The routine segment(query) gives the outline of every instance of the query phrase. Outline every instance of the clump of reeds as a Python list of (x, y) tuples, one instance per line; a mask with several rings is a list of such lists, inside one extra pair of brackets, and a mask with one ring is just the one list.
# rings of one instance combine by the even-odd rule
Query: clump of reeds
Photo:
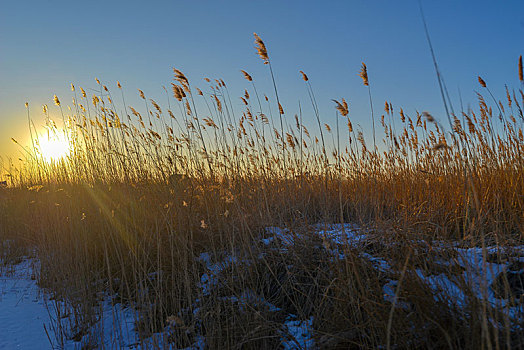
[[(49, 163), (39, 151), (37, 134), (21, 168), (7, 168), (9, 188), (0, 188), (0, 239), (14, 239), (19, 246), (36, 247), (41, 264), (40, 283), (68, 302), (78, 326), (93, 321), (98, 292), (106, 293), (138, 309), (137, 326), (144, 338), (177, 322), (170, 340), (180, 346), (191, 346), (199, 326), (214, 347), (231, 347), (236, 344), (252, 347), (278, 347), (282, 314), (260, 309), (250, 313), (223, 299), (222, 289), (204, 296), (199, 285), (203, 271), (198, 259), (202, 252), (251, 257), (251, 264), (231, 269), (222, 287), (240, 294), (249, 287), (289, 312), (305, 318), (314, 315), (317, 341), (327, 347), (357, 345), (370, 349), (389, 343), (402, 347), (419, 346), (430, 341), (443, 346), (473, 348), (485, 344), (510, 344), (493, 325), (489, 329), (477, 315), (488, 310), (474, 298), (468, 315), (445, 307), (446, 300), (436, 301), (416, 276), (407, 272), (398, 296), (418, 312), (398, 310), (392, 314), (380, 291), (385, 279), (347, 245), (345, 259), (336, 262), (325, 252), (325, 243), (309, 239), (286, 251), (266, 251), (255, 244), (267, 226), (280, 226), (308, 232), (311, 223), (357, 222), (392, 239), (390, 246), (377, 244), (375, 248), (399, 263), (399, 271), (434, 268), (430, 262), (422, 266), (423, 256), (411, 252), (407, 260), (400, 249), (417, 250), (437, 239), (458, 241), (468, 245), (521, 243), (524, 224), (523, 90), (507, 91), (507, 99), (492, 106), (479, 93), (478, 108), (455, 116), (451, 131), (445, 129), (431, 113), (408, 113), (387, 103), (380, 122), (384, 130), (383, 145), (376, 145), (373, 105), (366, 64), (362, 64), (360, 75), (369, 93), (373, 131), (373, 150), (367, 149), (363, 132), (354, 132), (346, 99), (334, 100), (337, 111), (347, 119), (348, 143), (331, 148), (326, 144), (321, 119), (308, 75), (302, 72), (319, 129), (320, 141), (300, 117), (286, 124), (266, 45), (255, 33), (256, 52), (270, 69), (276, 99), (265, 97), (268, 107), (262, 105), (253, 76), (241, 71), (251, 84), (242, 97), (243, 111), (234, 110), (224, 81), (207, 79), (208, 87), (194, 88), (181, 70), (173, 69), (172, 99), (165, 107), (138, 90), (143, 107), (127, 106), (122, 85), (117, 81), (121, 99), (97, 79), (98, 92), (89, 97), (82, 87), (68, 114), (62, 112), (60, 100), (55, 95), (71, 151), (66, 158)], [(196, 302), (205, 300), (206, 318), (200, 321), (192, 317)], [(49, 130), (59, 132), (47, 105), (43, 108)], [(269, 106), (279, 111), (280, 128), (276, 127)], [(518, 59), (519, 78), (522, 82), (522, 58)], [(0, 254), (11, 254), (2, 244)], [(28, 115), (31, 133), (36, 131)], [(481, 77), (478, 83), (487, 88)]]

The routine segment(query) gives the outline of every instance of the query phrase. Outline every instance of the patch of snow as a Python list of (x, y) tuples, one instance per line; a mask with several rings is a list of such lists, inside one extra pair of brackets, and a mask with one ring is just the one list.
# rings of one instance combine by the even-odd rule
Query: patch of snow
[(232, 265), (238, 262), (238, 258), (231, 255), (227, 255), (224, 260), (213, 264), (211, 257), (209, 253), (205, 252), (205, 253), (200, 254), (200, 256), (196, 259), (206, 264), (207, 273), (203, 273), (201, 277), (199, 287), (202, 288), (203, 295), (209, 295), (210, 290), (218, 284), (218, 276), (223, 270)]
[[(101, 303), (98, 313), (98, 322), (90, 326), (80, 340), (66, 339), (62, 342), (53, 331), (53, 323), (59, 322), (66, 328), (69, 323), (68, 316), (57, 321), (55, 312), (58, 308), (63, 311), (67, 311), (64, 302), (48, 299), (46, 294), (37, 284), (35, 274), (36, 261), (25, 260), (17, 265), (9, 266), (0, 276), (0, 350), (32, 349), (50, 349), (61, 348), (69, 350), (80, 349), (85, 345), (90, 344), (96, 345), (96, 348), (124, 349), (152, 348), (162, 345), (162, 335), (155, 335), (149, 339), (140, 340), (134, 329), (136, 317), (134, 311), (130, 308), (125, 308), (120, 304), (113, 305), (109, 298)], [(65, 333), (70, 335), (69, 330), (65, 328)], [(203, 347), (194, 347), (198, 349)]]
[[(112, 305), (111, 300), (105, 300), (100, 306), (98, 322), (91, 326), (88, 331), (79, 341), (69, 340), (64, 344), (64, 348), (68, 350), (79, 349), (88, 344), (96, 345), (97, 348), (123, 348), (130, 349), (137, 348), (144, 343), (140, 341), (138, 335), (134, 330), (134, 326), (136, 318), (134, 311), (129, 308), (125, 308), (120, 304)], [(145, 344), (156, 341), (154, 338), (145, 340)]]
[(183, 348), (179, 350), (204, 350), (205, 348), (206, 342), (205, 344), (205, 339), (203, 336), (199, 335), (197, 336), (196, 337), (196, 341), (189, 347)]
[[(356, 225), (354, 224), (344, 223), (346, 224), (317, 224), (312, 226), (314, 232), (324, 239), (326, 239), (335, 244), (340, 245), (348, 243), (352, 244), (357, 243), (365, 239), (365, 232)], [(264, 244), (268, 245), (277, 239), (285, 246), (290, 246), (294, 244), (297, 238), (302, 238), (299, 234), (286, 228), (283, 229), (278, 227), (269, 227), (265, 228), (266, 234), (270, 236), (260, 239)]]
[(376, 257), (368, 253), (362, 252), (360, 254), (361, 257), (364, 257), (370, 261), (371, 261), (375, 268), (379, 270), (381, 272), (390, 272), (392, 269), (390, 265), (385, 259), (378, 257)]
[(394, 280), (389, 280), (383, 287), (384, 300), (390, 302), (390, 303), (395, 305), (395, 307), (399, 307), (405, 310), (409, 310), (411, 306), (407, 303), (403, 301), (398, 300), (395, 296), (398, 284), (398, 281)]
[(331, 241), (336, 244), (341, 245), (348, 243), (352, 245), (360, 242), (366, 239), (365, 232), (358, 225), (347, 223), (342, 224), (331, 224), (327, 225), (321, 224), (314, 225), (319, 235), (325, 239), (329, 239)]
[(34, 266), (30, 260), (26, 260), (19, 264), (12, 266), (10, 272), (0, 276), (0, 349), (52, 349), (44, 328), (44, 325), (49, 323), (50, 319), (45, 304), (44, 298), (36, 283), (33, 272)]
[(274, 312), (280, 311), (281, 309), (277, 307), (263, 298), (259, 296), (251, 290), (247, 290), (242, 293), (240, 297), (231, 296), (228, 299), (243, 305), (248, 304), (255, 306), (262, 306), (267, 307), (269, 311)]
[(416, 273), (423, 281), (429, 285), (433, 292), (435, 296), (435, 298), (442, 297), (450, 303), (450, 307), (452, 303), (461, 308), (464, 308), (467, 304), (467, 296), (464, 291), (453, 282), (451, 281), (449, 277), (442, 273), (437, 275), (433, 275), (425, 276), (424, 271), (417, 269)]
[(282, 342), (283, 349), (289, 350), (294, 349), (314, 349), (314, 341), (312, 333), (313, 316), (306, 320), (295, 320), (290, 317), (285, 322), (284, 326), (288, 333), (288, 337)]

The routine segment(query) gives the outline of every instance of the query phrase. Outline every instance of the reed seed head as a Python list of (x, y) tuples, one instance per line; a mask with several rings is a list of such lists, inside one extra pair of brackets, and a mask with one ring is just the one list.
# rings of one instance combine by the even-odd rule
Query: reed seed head
[(246, 80), (247, 79), (248, 81), (252, 81), (253, 80), (251, 76), (246, 71), (242, 70), (241, 71), (243, 74)]
[(213, 95), (213, 97), (215, 100), (217, 107), (218, 111), (221, 112), (222, 112), (222, 107), (221, 102), (216, 95)]
[(308, 81), (309, 80), (307, 75), (302, 71), (300, 71), (301, 74), (304, 81)]
[(369, 86), (369, 82), (368, 77), (367, 68), (366, 64), (362, 62), (361, 70), (359, 74), (359, 75), (362, 79), (365, 86)]
[(426, 119), (428, 122), (435, 122), (435, 119), (429, 112), (425, 111), (423, 113), (422, 111), (422, 114)]
[(255, 33), (253, 33), (255, 38), (255, 41), (257, 52), (259, 56), (264, 62), (264, 64), (268, 64), (269, 63), (269, 59), (266, 47), (264, 43), (260, 37)]
[(188, 80), (183, 73), (179, 70), (175, 68), (173, 68), (174, 76), (175, 80), (179, 81), (180, 83), (184, 85), (189, 84)]
[(348, 115), (349, 111), (348, 105), (344, 98), (343, 98), (341, 103), (336, 100), (333, 99), (332, 101), (336, 103), (336, 108), (341, 114), (344, 117)]
[(447, 149), (449, 149), (450, 148), (445, 141), (441, 141), (433, 147), (433, 150), (436, 151)]
[(181, 88), (177, 85), (173, 83), (171, 83), (172, 87), (173, 94), (175, 98), (179, 101), (182, 101), (183, 97), (185, 97), (185, 94), (182, 88)]
[(479, 76), (478, 75), (478, 80), (481, 86), (483, 87), (487, 87), (486, 82)]

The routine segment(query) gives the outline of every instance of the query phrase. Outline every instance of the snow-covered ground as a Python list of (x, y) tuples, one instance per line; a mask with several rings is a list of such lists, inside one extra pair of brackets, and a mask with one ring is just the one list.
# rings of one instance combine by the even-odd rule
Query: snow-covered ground
[[(112, 305), (108, 296), (97, 311), (98, 319), (80, 339), (72, 340), (71, 333), (67, 328), (67, 318), (59, 321), (63, 326), (63, 337), (57, 337), (57, 308), (67, 309), (62, 302), (46, 300), (45, 294), (38, 288), (33, 271), (34, 265), (29, 259), (12, 267), (10, 272), (0, 276), (0, 349), (41, 349), (54, 348), (79, 349), (88, 344), (92, 347), (115, 349), (156, 348), (171, 348), (163, 339), (174, 329), (183, 312), (191, 312), (197, 325), (192, 338), (194, 342), (185, 350), (206, 348), (206, 336), (198, 331), (198, 325), (203, 321), (202, 302), (215, 288), (219, 288), (225, 276), (232, 267), (254, 263), (257, 258), (241, 256), (230, 252), (220, 252), (220, 254), (203, 253), (196, 258), (203, 268), (200, 278), (201, 299), (197, 299), (190, 310), (182, 310), (180, 314), (173, 316), (173, 322), (168, 320), (164, 334), (159, 333), (148, 339), (140, 340), (134, 328), (137, 317), (131, 308), (124, 308), (120, 304)], [(466, 306), (472, 290), (478, 299), (487, 301), (491, 306), (501, 311), (519, 327), (524, 317), (524, 296), (517, 296), (517, 302), (511, 302), (495, 290), (496, 283), (505, 274), (518, 282), (514, 286), (519, 294), (518, 278), (524, 277), (524, 246), (509, 247), (463, 248), (441, 242), (431, 242), (432, 260), (440, 265), (458, 271), (457, 275), (437, 271), (433, 272), (422, 269), (407, 272), (417, 277), (432, 290), (435, 297), (447, 300), (459, 309)], [(328, 251), (332, 259), (345, 259), (344, 246), (365, 247), (372, 235), (351, 224), (339, 225), (317, 225), (312, 228), (313, 234), (318, 236), (324, 249)], [(280, 330), (280, 345), (285, 349), (311, 349), (315, 347), (313, 317), (299, 319), (296, 315), (285, 313)], [(302, 234), (286, 229), (271, 227), (254, 243), (271, 250), (285, 251), (304, 238)], [(242, 307), (248, 305), (274, 312), (285, 312), (263, 298), (257, 291), (244, 290), (239, 294), (221, 297), (225, 301)], [(360, 256), (371, 262), (375, 269), (389, 276), (399, 276), (399, 271), (392, 269), (393, 262), (375, 252), (368, 252), (360, 248)], [(408, 304), (398, 299), (397, 291), (399, 283), (395, 277), (391, 277), (383, 286), (384, 300), (403, 308), (409, 308)], [(463, 289), (468, 285), (469, 292)]]
[(55, 331), (58, 327), (56, 322), (57, 308), (66, 311), (64, 303), (49, 300), (47, 294), (37, 286), (35, 269), (38, 264), (33, 260), (27, 259), (18, 264), (10, 266), (0, 273), (0, 350), (31, 349), (81, 349), (84, 344), (96, 344), (97, 348), (122, 349), (130, 349), (138, 347), (139, 342), (138, 337), (133, 330), (134, 324), (133, 310), (124, 309), (119, 305), (112, 307), (109, 302), (105, 302), (101, 305), (99, 322), (93, 325), (87, 334), (77, 341), (66, 338), (69, 331), (67, 317), (60, 319), (65, 337), (59, 337)]
[(33, 266), (30, 260), (26, 260), (19, 264), (11, 267), (7, 273), (0, 274), (0, 349), (51, 349), (51, 345), (44, 329), (44, 325), (49, 323), (49, 315), (45, 306), (44, 298), (35, 281), (33, 271)]

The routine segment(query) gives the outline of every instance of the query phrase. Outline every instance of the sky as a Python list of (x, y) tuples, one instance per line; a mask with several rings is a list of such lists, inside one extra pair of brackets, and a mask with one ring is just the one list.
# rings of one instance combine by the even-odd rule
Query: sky
[[(29, 103), (30, 116), (38, 128), (44, 124), (42, 105), (48, 103), (52, 118), (61, 121), (59, 109), (53, 105), (53, 94), (58, 95), (64, 106), (71, 103), (70, 83), (92, 92), (96, 87), (95, 77), (111, 89), (116, 90), (116, 81), (121, 81), (129, 105), (142, 107), (137, 88), (164, 106), (168, 103), (162, 86), (170, 87), (173, 66), (182, 70), (194, 85), (208, 91), (204, 78), (222, 78), (226, 83), (232, 97), (240, 96), (249, 85), (240, 72), (243, 68), (254, 77), (258, 90), (272, 97), (272, 86), (267, 68), (255, 53), (253, 32), (261, 36), (268, 49), (286, 118), (292, 118), (301, 103), (305, 122), (314, 130), (315, 123), (306, 89), (298, 71), (307, 72), (316, 96), (323, 122), (334, 125), (336, 116), (333, 99), (345, 98), (349, 103), (351, 120), (369, 135), (371, 122), (368, 93), (358, 75), (362, 61), (367, 65), (376, 115), (382, 114), (384, 101), (390, 102), (396, 110), (401, 106), (409, 116), (418, 111), (430, 111), (437, 119), (446, 118), (421, 18), (418, 0), (350, 0), (330, 1), (296, 0), (262, 1), (200, 1), (158, 0), (144, 1), (0, 0), (0, 157), (19, 158), (21, 148), (10, 141), (12, 136), (24, 145), (29, 142), (25, 102)], [(421, 0), (438, 63), (455, 106), (476, 106), (476, 91), (481, 91), (476, 76), (481, 75), (496, 97), (504, 99), (504, 85), (518, 89), (517, 59), (524, 53), (524, 0), (491, 1)], [(235, 98), (232, 103), (241, 110), (241, 100)]]

